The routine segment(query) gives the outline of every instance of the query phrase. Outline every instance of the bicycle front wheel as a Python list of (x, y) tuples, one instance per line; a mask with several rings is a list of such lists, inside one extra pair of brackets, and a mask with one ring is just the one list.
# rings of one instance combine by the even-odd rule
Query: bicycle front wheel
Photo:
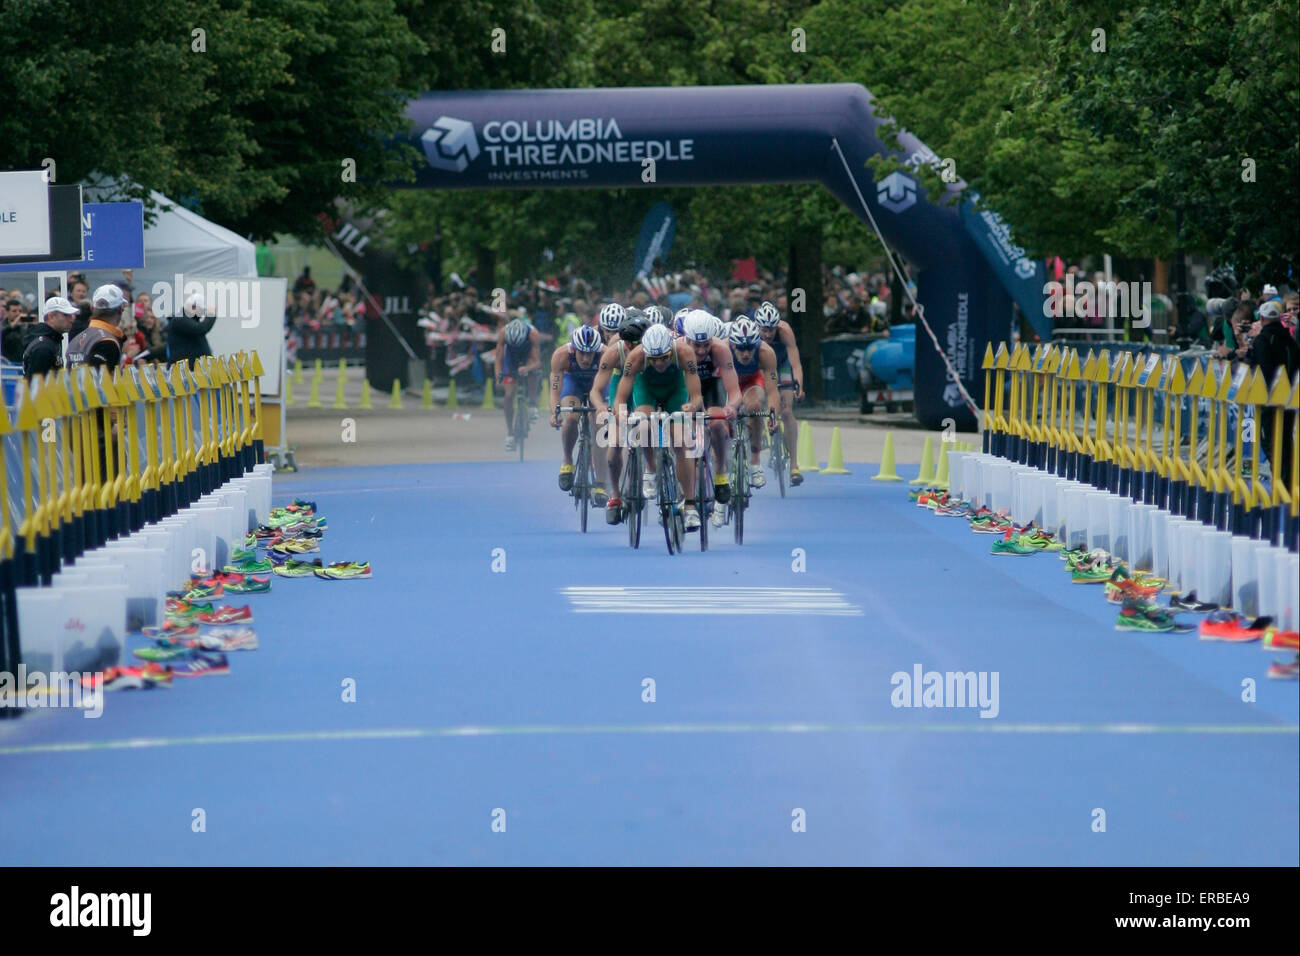
[(680, 552), (680, 539), (677, 535), (679, 509), (677, 503), (677, 484), (675, 472), (675, 463), (671, 454), (660, 455), (658, 474), (658, 486), (659, 506), (669, 554)]
[(632, 454), (628, 456), (628, 461), (624, 471), (624, 494), (623, 498), (626, 524), (628, 528), (629, 544), (634, 550), (639, 548), (642, 512), (641, 491), (641, 464), (638, 451), (634, 449)]

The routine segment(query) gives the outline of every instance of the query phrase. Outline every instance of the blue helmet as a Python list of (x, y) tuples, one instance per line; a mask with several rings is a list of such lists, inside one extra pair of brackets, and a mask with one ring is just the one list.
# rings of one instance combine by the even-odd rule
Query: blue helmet
[(594, 327), (583, 325), (575, 329), (571, 335), (571, 342), (576, 351), (588, 353), (598, 352), (603, 346), (603, 341), (601, 335)]

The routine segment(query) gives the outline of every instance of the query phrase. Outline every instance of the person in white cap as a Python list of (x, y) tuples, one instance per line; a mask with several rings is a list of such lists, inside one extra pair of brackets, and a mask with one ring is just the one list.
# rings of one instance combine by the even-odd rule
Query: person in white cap
[(212, 354), (206, 336), (216, 322), (216, 315), (208, 313), (202, 293), (194, 293), (187, 298), (182, 313), (172, 319), (168, 325), (167, 334), (168, 359), (172, 362), (188, 361), (192, 367), (194, 359)]
[(121, 345), (124, 335), (120, 327), (122, 313), (127, 301), (120, 287), (112, 283), (98, 287), (91, 296), (92, 313), (88, 327), (69, 342), (67, 356), (68, 367), (75, 367), (82, 364), (103, 365), (113, 368), (119, 365), (121, 360)]
[(63, 368), (62, 351), (63, 337), (70, 329), (80, 309), (67, 298), (53, 295), (45, 304), (42, 320), (33, 326), (23, 354), (23, 373), (25, 377), (41, 376), (52, 370)]

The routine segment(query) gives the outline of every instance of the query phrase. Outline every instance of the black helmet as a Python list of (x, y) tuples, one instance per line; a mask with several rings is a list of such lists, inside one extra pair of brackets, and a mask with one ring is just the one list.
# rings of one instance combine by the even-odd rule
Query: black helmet
[(646, 329), (653, 323), (650, 317), (638, 308), (632, 307), (627, 309), (625, 318), (619, 329), (619, 335), (622, 340), (634, 345), (639, 343)]

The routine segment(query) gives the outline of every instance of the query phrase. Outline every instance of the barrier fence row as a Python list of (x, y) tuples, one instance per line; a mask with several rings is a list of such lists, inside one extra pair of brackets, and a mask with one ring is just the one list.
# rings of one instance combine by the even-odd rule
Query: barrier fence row
[(256, 350), (169, 365), (157, 364), (116, 368), (78, 366), (19, 382), (12, 420), (8, 408), (0, 418), (0, 471), (5, 477), (5, 506), (0, 519), (0, 556), (17, 585), (48, 585), (60, 568), (86, 552), (185, 507), (263, 461), (261, 363)]
[[(1052, 344), (1036, 345), (988, 346), (984, 358), (983, 451), (1215, 526), (1220, 530), (1273, 541), (1283, 539), (1294, 551), (1300, 494), (1299, 376), (1290, 381), (1282, 367), (1269, 383), (1257, 367), (1200, 356), (1086, 350)], [(1269, 464), (1269, 480), (1262, 477), (1262, 454)]]

